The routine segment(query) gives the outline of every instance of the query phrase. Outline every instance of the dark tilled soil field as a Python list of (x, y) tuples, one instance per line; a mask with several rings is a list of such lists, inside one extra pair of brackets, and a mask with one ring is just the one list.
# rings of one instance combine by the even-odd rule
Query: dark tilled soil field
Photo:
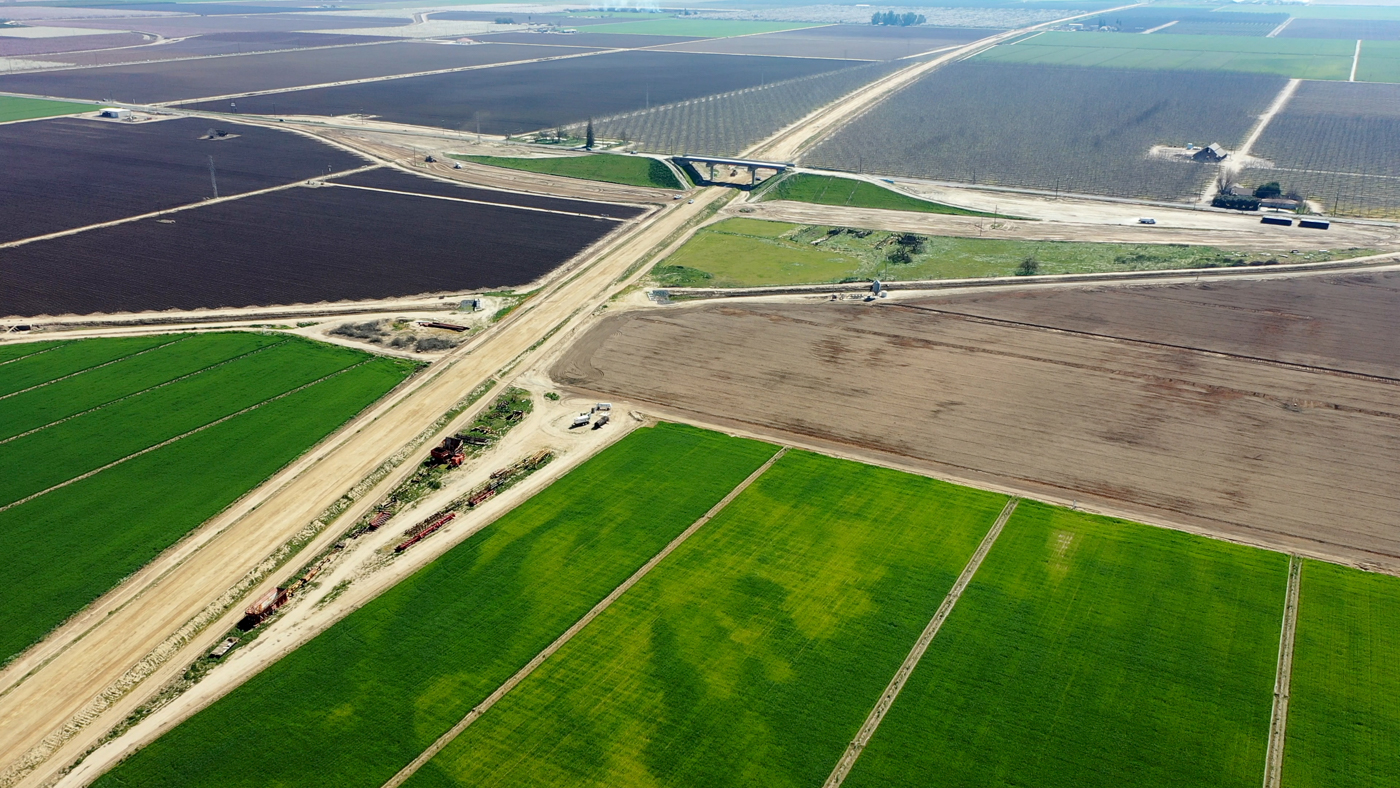
[(566, 35), (547, 33), (519, 32), (494, 34), (473, 37), (480, 41), (501, 43), (534, 44), (611, 49), (634, 49), (683, 42), (703, 40), (690, 37), (604, 33), (588, 33), (585, 28), (580, 32)]
[(115, 33), (110, 35), (96, 35), (43, 38), (25, 38), (0, 36), (0, 56), (9, 57), (40, 55), (55, 53), (75, 52), (113, 47), (127, 47), (141, 44), (149, 39), (137, 33)]
[[(852, 61), (712, 55), (649, 51), (628, 51), (546, 62), (301, 91), (238, 100), (239, 111), (256, 113), (271, 112), (274, 102), (282, 113), (335, 115), (358, 112), (360, 108), (387, 121), (474, 131), (477, 115), (482, 133), (507, 134), (552, 128), (583, 120), (654, 106), (852, 66)], [(197, 109), (227, 110), (225, 101), (191, 105)]]
[(437, 20), (466, 21), (482, 21), (493, 22), (496, 18), (507, 17), (523, 24), (552, 25), (567, 28), (579, 28), (599, 24), (615, 24), (621, 22), (643, 20), (646, 16), (640, 16), (635, 19), (613, 16), (578, 17), (559, 14), (539, 14), (491, 11), (471, 11), (451, 10), (432, 13), (432, 19)]
[(163, 217), (174, 221), (145, 220), (0, 250), (0, 315), (76, 314), (324, 302), (523, 285), (549, 272), (616, 227), (618, 222), (354, 189), (299, 187), (198, 208)]
[(964, 44), (996, 34), (998, 30), (958, 28), (834, 25), (832, 26), (695, 42), (666, 47), (672, 51), (781, 56), (798, 56), (882, 60), (892, 60), (944, 47)]
[[(1331, 367), (1394, 371), (1400, 277), (1379, 274), (1370, 279), (1314, 279), (1195, 291), (1169, 287), (1124, 293), (1083, 293), (910, 303), (713, 304), (625, 313), (606, 319), (573, 348), (552, 370), (556, 380), (595, 395), (653, 403), (657, 412), (805, 442), (855, 456), (882, 458), (972, 482), (992, 484), (1154, 522), (1347, 561), (1400, 569), (1400, 493), (1393, 482), (1400, 463), (1400, 379), (1255, 360), (1272, 355), (1323, 361), (1344, 348)], [(972, 317), (972, 313), (1035, 317), (1039, 325), (1094, 326), (1095, 334)]]
[(82, 66), (93, 66), (154, 61), (266, 51), (394, 41), (387, 37), (291, 32), (251, 32), (247, 33), (219, 33), (188, 38), (158, 45), (88, 52), (72, 52), (60, 55), (47, 55), (36, 59)]
[[(6, 164), (0, 171), (0, 242), (13, 241), (189, 204), (212, 196), (208, 158), (213, 156), (220, 195), (225, 197), (326, 174), (366, 165), (369, 161), (299, 134), (201, 119), (178, 119), (144, 124), (123, 124), (75, 118), (63, 118), (0, 126), (0, 150), (4, 150)], [(239, 135), (230, 139), (203, 140), (211, 126)]]
[[(549, 57), (555, 50), (536, 47), (502, 44), (472, 46), (414, 42), (396, 42), (372, 46), (305, 50), (240, 56), (0, 76), (0, 91), (85, 99), (125, 101), (135, 103), (158, 103), (384, 76)], [(274, 103), (285, 113), (292, 109), (275, 94), (258, 103), (260, 110), (239, 101), (238, 111), (269, 111)], [(371, 105), (344, 105), (337, 114), (372, 111)], [(215, 109), (229, 111), (229, 102), (220, 100)], [(559, 49), (557, 54), (572, 53), (577, 49)]]
[(391, 168), (381, 168), (337, 178), (333, 182), (366, 187), (495, 203), (503, 205), (522, 206), (597, 216), (627, 219), (635, 217), (645, 212), (645, 208), (605, 203), (556, 198), (540, 195), (471, 187), (411, 174)]
[(99, 19), (64, 19), (47, 22), (54, 26), (124, 30), (136, 28), (141, 32), (156, 33), (165, 37), (178, 37), (226, 32), (271, 31), (304, 31), (405, 26), (412, 21), (405, 17), (370, 17), (317, 14), (259, 14), (243, 16), (196, 16)]

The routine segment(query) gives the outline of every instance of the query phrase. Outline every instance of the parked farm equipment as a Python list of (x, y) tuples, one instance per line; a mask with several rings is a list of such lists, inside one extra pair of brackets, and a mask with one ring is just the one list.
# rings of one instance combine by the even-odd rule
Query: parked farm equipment
[(432, 534), (456, 518), (456, 512), (449, 512), (445, 514), (429, 520), (409, 532), (409, 538), (395, 547), (394, 552), (400, 553)]
[(447, 464), (452, 467), (459, 467), (465, 460), (464, 440), (456, 435), (445, 438), (439, 446), (431, 450), (430, 455), (435, 462)]

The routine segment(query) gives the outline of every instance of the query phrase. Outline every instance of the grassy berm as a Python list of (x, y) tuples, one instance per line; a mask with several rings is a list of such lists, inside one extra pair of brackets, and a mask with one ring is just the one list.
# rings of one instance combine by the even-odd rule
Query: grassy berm
[(744, 218), (730, 218), (703, 228), (681, 248), (654, 268), (652, 274), (663, 287), (733, 287), (808, 284), (879, 279), (888, 281), (1011, 276), (1018, 274), (1058, 274), (1241, 266), (1312, 262), (1366, 255), (1370, 250), (1347, 249), (1326, 252), (1250, 251), (1178, 244), (1135, 244), (1013, 240), (920, 235), (838, 227), (801, 225)]
[(525, 158), (461, 155), (451, 155), (456, 159), (481, 164), (573, 178), (637, 186), (671, 189), (684, 188), (665, 164), (653, 158), (615, 154), (589, 154), (577, 156), (537, 158)]
[(97, 781), (98, 786), (338, 786), (380, 786), (772, 455), (776, 447), (681, 426), (663, 425), (634, 432), (167, 734)]
[(966, 209), (921, 199), (882, 187), (867, 181), (839, 177), (799, 173), (783, 179), (762, 195), (762, 200), (785, 200), (827, 205), (954, 215), (993, 217), (994, 214)]

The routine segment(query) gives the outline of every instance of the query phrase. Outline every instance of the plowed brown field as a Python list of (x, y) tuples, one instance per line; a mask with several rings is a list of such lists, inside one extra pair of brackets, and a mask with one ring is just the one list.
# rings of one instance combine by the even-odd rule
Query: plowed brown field
[(920, 302), (704, 305), (618, 314), (602, 322), (555, 365), (554, 378), (577, 389), (655, 404), (660, 412), (837, 449), (844, 453), (925, 467), (940, 475), (1019, 490), (1178, 527), (1346, 561), (1400, 568), (1400, 520), (1393, 470), (1400, 465), (1400, 394), (1394, 325), (1400, 301), (1400, 274), (1373, 274), (1368, 281), (1339, 277), (1194, 286), (953, 297)]

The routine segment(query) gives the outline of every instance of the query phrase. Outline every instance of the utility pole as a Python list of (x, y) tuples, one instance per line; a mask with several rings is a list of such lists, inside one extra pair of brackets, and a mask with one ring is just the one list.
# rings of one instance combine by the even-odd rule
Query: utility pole
[(211, 154), (208, 158), (209, 164), (209, 169), (211, 180), (211, 184), (213, 191), (213, 195), (216, 200), (219, 197), (217, 185), (214, 161)]

